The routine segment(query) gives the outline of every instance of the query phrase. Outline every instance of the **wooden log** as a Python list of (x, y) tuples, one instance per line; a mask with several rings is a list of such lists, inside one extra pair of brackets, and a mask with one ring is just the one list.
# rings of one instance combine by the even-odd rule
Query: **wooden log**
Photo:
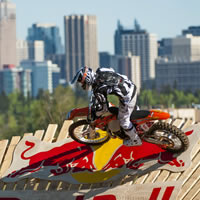
[(57, 141), (60, 141), (68, 137), (69, 135), (68, 130), (69, 126), (74, 122), (71, 120), (65, 120), (61, 129), (61, 130), (58, 135)]

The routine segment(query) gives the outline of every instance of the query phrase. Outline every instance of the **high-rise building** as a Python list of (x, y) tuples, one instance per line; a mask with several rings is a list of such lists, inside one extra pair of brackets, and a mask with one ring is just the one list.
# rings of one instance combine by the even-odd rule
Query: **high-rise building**
[(29, 56), (29, 60), (32, 60), (40, 62), (44, 61), (44, 47), (45, 49), (44, 45), (44, 41), (34, 40), (36, 41), (28, 41)]
[(166, 38), (162, 39), (159, 43), (159, 56), (167, 58), (168, 60), (179, 61), (181, 62), (186, 61), (184, 62), (193, 61), (199, 61), (200, 59), (200, 36), (194, 36), (190, 34), (186, 34), (188, 35), (179, 36), (174, 38)]
[(170, 60), (163, 58), (159, 58), (156, 62), (156, 87), (160, 92), (163, 88), (168, 87), (175, 88), (179, 90), (186, 91), (194, 92), (198, 91), (200, 87), (200, 83), (199, 79), (200, 75), (200, 61), (186, 61), (182, 60), (176, 61)]
[(33, 41), (21, 40), (17, 40), (17, 66), (19, 66), (21, 61), (26, 60), (31, 60), (40, 62), (44, 61), (44, 42), (42, 41), (36, 41), (38, 40)]
[(16, 44), (16, 48), (17, 58), (16, 66), (19, 66), (21, 61), (24, 60), (28, 60), (29, 58), (28, 46), (28, 42), (25, 40), (17, 40)]
[(183, 35), (192, 34), (194, 36), (200, 36), (200, 26), (189, 26), (188, 29), (183, 30), (182, 33)]
[(109, 52), (99, 52), (99, 63), (100, 67), (112, 67), (110, 66), (111, 62), (110, 64), (111, 60), (111, 56)]
[(3, 66), (11, 64), (16, 66), (16, 6), (15, 4), (10, 2), (7, 0), (1, 0), (0, 3), (0, 69), (3, 69)]
[(5, 92), (7, 95), (15, 91), (21, 92), (24, 96), (29, 96), (27, 95), (31, 94), (31, 71), (27, 69), (28, 70), (23, 70), (23, 69), (19, 67), (15, 67), (14, 65), (4, 65), (4, 69), (2, 70), (0, 70), (0, 93)]
[(60, 72), (60, 77), (62, 80), (63, 81), (66, 83), (66, 76), (65, 61), (65, 54), (55, 54), (51, 56), (48, 60), (50, 60), (55, 64), (57, 64), (61, 71)]
[(49, 56), (55, 54), (62, 54), (64, 49), (63, 45), (62, 45), (59, 29), (56, 25), (52, 24), (45, 24), (35, 23), (37, 24), (33, 24), (31, 28), (28, 29), (28, 33), (27, 40), (30, 41), (40, 40), (44, 42), (45, 52), (45, 59)]
[(150, 80), (155, 78), (155, 59), (156, 59), (158, 55), (157, 36), (154, 34), (149, 33), (145, 30), (141, 29), (139, 24), (135, 20), (135, 25), (134, 29), (125, 29), (118, 21), (118, 27), (116, 31), (115, 32), (115, 54), (118, 55), (128, 55), (130, 54), (134, 56), (140, 56), (141, 66), (141, 77), (142, 85), (146, 81)]
[(98, 58), (97, 41), (97, 27), (96, 16), (82, 15), (69, 15), (71, 16), (66, 16), (64, 17), (65, 33), (65, 42), (66, 64), (66, 78), (67, 82), (69, 82), (75, 74), (80, 67), (86, 66), (91, 67), (95, 71), (98, 67), (99, 62)]
[(25, 61), (21, 62), (21, 67), (25, 70), (31, 70), (32, 76), (32, 96), (35, 97), (37, 96), (40, 90), (48, 90), (51, 94), (55, 88), (59, 85), (60, 73), (60, 69), (57, 65), (52, 63), (49, 59), (49, 61), (38, 62), (34, 61), (27, 60), (29, 61)]

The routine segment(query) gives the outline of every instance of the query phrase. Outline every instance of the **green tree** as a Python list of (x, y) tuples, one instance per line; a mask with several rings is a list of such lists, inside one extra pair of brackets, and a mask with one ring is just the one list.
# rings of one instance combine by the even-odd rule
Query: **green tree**
[(138, 97), (138, 104), (141, 106), (148, 108), (153, 108), (151, 107), (156, 105), (156, 100), (154, 96), (153, 95), (152, 91), (150, 90), (145, 90), (141, 91), (141, 92)]
[(9, 105), (9, 100), (7, 95), (3, 92), (2, 93), (0, 96), (0, 112), (3, 113), (7, 112)]

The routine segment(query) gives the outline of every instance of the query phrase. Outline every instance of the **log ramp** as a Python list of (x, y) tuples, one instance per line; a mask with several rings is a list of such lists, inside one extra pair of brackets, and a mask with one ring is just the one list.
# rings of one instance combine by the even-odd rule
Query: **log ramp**
[[(190, 154), (191, 164), (184, 171), (178, 172), (174, 172), (164, 169), (156, 169), (144, 174), (126, 175), (122, 176), (114, 180), (97, 183), (85, 183), (75, 184), (57, 180), (46, 180), (38, 178), (33, 178), (27, 177), (14, 182), (5, 182), (2, 176), (10, 167), (13, 161), (13, 157), (15, 149), (21, 140), (27, 136), (33, 136), (42, 141), (48, 143), (53, 143), (60, 142), (68, 138), (68, 128), (72, 122), (71, 120), (65, 120), (61, 129), (62, 130), (57, 130), (57, 124), (49, 124), (46, 130), (38, 130), (33, 133), (24, 133), (24, 137), (17, 136), (13, 136), (11, 140), (4, 140), (0, 141), (0, 200), (5, 199), (15, 200), (34, 199), (55, 199), (84, 200), (86, 199), (91, 200), (122, 200), (139, 199), (155, 200), (159, 199), (168, 200), (166, 199), (175, 200), (173, 199), (182, 200), (200, 200), (200, 140), (193, 146)], [(170, 119), (166, 121), (184, 130), (194, 126), (200, 126), (200, 124), (196, 123), (190, 119)], [(59, 132), (57, 135), (55, 131)]]

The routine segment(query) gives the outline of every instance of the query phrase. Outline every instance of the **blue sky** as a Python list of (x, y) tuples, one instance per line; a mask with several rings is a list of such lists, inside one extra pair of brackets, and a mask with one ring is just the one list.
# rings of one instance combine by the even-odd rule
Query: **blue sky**
[(180, 35), (182, 30), (187, 28), (192, 25), (196, 26), (200, 26), (200, 0), (9, 0), (16, 4), (17, 10), (17, 39), (25, 39), (27, 35), (27, 29), (32, 26), (33, 23), (54, 23), (59, 27), (63, 43), (64, 41), (63, 35), (64, 27), (64, 16), (74, 14), (88, 14), (97, 16), (97, 27), (98, 49), (100, 51), (107, 51), (113, 54), (114, 50), (114, 41), (113, 36), (117, 26), (117, 20), (120, 20), (122, 25), (129, 28), (133, 28), (134, 19), (137, 19), (142, 28), (146, 29), (148, 32), (157, 34), (158, 39)]

